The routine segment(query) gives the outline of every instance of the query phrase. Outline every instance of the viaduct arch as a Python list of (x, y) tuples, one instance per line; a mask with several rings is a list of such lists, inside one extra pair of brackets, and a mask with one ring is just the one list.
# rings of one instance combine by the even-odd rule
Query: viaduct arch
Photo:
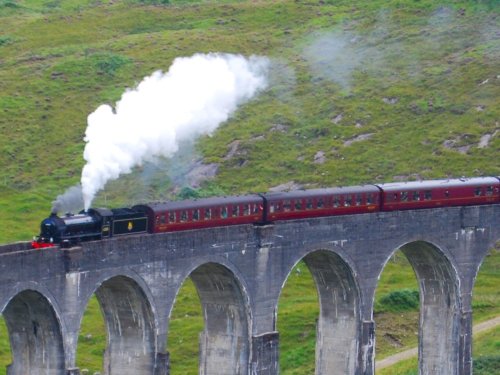
[(82, 314), (90, 296), (96, 294), (104, 312), (109, 337), (104, 374), (144, 374), (165, 375), (169, 373), (169, 358), (164, 346), (167, 341), (169, 315), (179, 288), (189, 275), (196, 285), (205, 315), (205, 328), (201, 336), (200, 374), (209, 375), (222, 374), (274, 375), (278, 373), (279, 334), (276, 330), (276, 308), (282, 287), (294, 265), (302, 258), (310, 269), (316, 284), (320, 301), (319, 332), (316, 347), (316, 374), (339, 374), (372, 375), (374, 371), (374, 342), (373, 300), (379, 277), (391, 255), (400, 247), (414, 268), (421, 289), (419, 364), (421, 374), (471, 375), (472, 290), (477, 272), (486, 254), (500, 238), (500, 205), (492, 205), (380, 213), (279, 222), (263, 227), (247, 225), (151, 235), (139, 235), (86, 243), (70, 249), (28, 250), (29, 243), (12, 244), (0, 247), (0, 306), (7, 322), (13, 355), (8, 375), (43, 374), (80, 374), (75, 365), (75, 353)]

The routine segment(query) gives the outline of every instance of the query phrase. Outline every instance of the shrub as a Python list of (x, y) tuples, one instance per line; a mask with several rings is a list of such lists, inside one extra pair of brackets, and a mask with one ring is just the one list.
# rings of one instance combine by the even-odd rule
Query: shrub
[(498, 369), (500, 369), (500, 355), (495, 356), (494, 355), (490, 356), (485, 356), (474, 359), (473, 366), (473, 373), (476, 375), (489, 375), (497, 373)]
[(380, 304), (382, 309), (385, 310), (395, 312), (414, 310), (419, 307), (419, 291), (417, 290), (403, 289), (392, 292), (385, 296), (380, 299)]

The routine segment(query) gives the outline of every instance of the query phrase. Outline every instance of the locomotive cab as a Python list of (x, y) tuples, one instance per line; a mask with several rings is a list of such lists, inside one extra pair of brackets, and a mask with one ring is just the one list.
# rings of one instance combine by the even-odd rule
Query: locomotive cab
[(51, 216), (43, 220), (41, 224), (40, 233), (40, 238), (47, 240), (51, 243), (56, 242), (56, 243), (60, 241), (60, 225), (61, 227), (60, 219), (54, 212)]

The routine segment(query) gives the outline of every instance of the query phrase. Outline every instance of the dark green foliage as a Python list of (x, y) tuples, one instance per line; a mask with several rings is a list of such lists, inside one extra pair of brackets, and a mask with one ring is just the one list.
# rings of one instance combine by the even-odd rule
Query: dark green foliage
[(0, 1), (0, 8), (14, 8), (12, 9), (18, 8), (20, 7), (17, 2), (18, 1), (10, 0), (4, 0)]
[(486, 356), (475, 358), (473, 362), (473, 371), (474, 375), (491, 375), (500, 374), (500, 355), (489, 355), (491, 356)]
[(199, 198), (200, 195), (198, 191), (197, 190), (190, 187), (183, 187), (177, 195), (178, 200), (193, 199)]
[(130, 63), (131, 59), (124, 56), (119, 55), (110, 53), (98, 53), (90, 56), (89, 59), (95, 67), (99, 73), (113, 75), (122, 67)]
[(419, 305), (419, 290), (401, 289), (403, 290), (396, 290), (386, 295), (380, 299), (380, 306), (382, 310), (387, 311), (397, 312), (413, 310), (418, 309)]
[(13, 38), (3, 35), (5, 36), (0, 36), (0, 47), (6, 45), (11, 44), (13, 42)]

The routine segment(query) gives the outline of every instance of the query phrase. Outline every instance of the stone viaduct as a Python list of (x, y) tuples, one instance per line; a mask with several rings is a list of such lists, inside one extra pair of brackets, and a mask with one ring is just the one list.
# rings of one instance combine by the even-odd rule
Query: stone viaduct
[(13, 359), (7, 373), (11, 375), (59, 375), (80, 374), (75, 362), (80, 323), (90, 297), (95, 293), (107, 324), (108, 342), (104, 357), (106, 375), (164, 375), (169, 373), (169, 354), (165, 350), (171, 312), (178, 292), (186, 278), (191, 277), (197, 289), (202, 305), (205, 327), (200, 336), (200, 375), (273, 375), (279, 372), (279, 333), (276, 329), (277, 306), (282, 288), (294, 266), (303, 259), (315, 279), (320, 301), (316, 348), (316, 374), (374, 375), (375, 327), (373, 316), (373, 302), (378, 280), (387, 262), (396, 250), (401, 249), (413, 267), (420, 285), (419, 374), (471, 374), (472, 290), (477, 272), (485, 256), (500, 238), (500, 205), (491, 205), (379, 213), (278, 222), (265, 226), (247, 225), (152, 235), (132, 236), (85, 244), (69, 249), (28, 250), (25, 242), (0, 247), (0, 308), (7, 324)]

